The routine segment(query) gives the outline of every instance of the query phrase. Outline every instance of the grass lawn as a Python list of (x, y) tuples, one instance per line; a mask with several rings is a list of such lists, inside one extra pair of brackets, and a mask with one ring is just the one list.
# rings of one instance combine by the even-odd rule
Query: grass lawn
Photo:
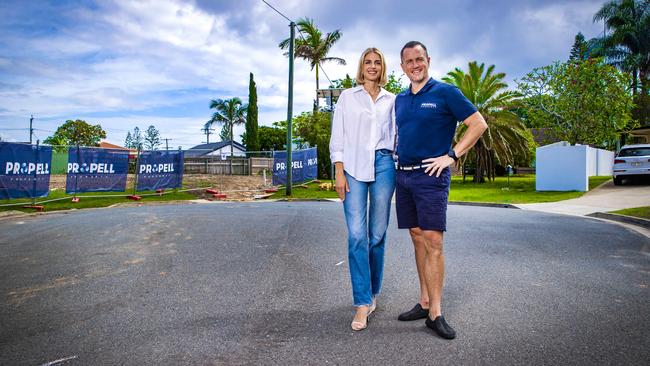
[(611, 213), (629, 216), (650, 220), (650, 206), (644, 206), (646, 207), (642, 207), (626, 209), (615, 211), (609, 212)]
[[(489, 182), (481, 184), (473, 183), (468, 179), (464, 184), (461, 177), (452, 177), (452, 182), (449, 200), (459, 202), (480, 202), (505, 204), (551, 202), (580, 197), (584, 192), (571, 191), (567, 192), (556, 192), (552, 191), (536, 192), (535, 187), (535, 175), (512, 176), (508, 185), (508, 177), (497, 177), (494, 182)], [(298, 199), (337, 198), (335, 191), (319, 191), (317, 182), (305, 185), (309, 188), (299, 188), (293, 185), (291, 198)], [(592, 189), (612, 178), (609, 176), (589, 177), (589, 188)], [(284, 188), (270, 197), (278, 199), (286, 198)]]
[[(127, 193), (119, 192), (100, 192), (84, 193), (76, 195), (81, 199), (76, 204), (71, 201), (73, 195), (66, 194), (64, 190), (54, 190), (46, 197), (36, 199), (36, 203), (53, 199), (62, 198), (66, 198), (58, 201), (44, 203), (45, 211), (51, 211), (86, 208), (105, 207), (118, 203), (135, 202), (126, 198)], [(139, 202), (146, 202), (167, 201), (196, 199), (196, 196), (186, 192), (169, 193), (161, 195), (143, 196), (143, 194), (156, 193), (152, 191), (147, 192), (137, 192), (142, 198)], [(0, 207), (0, 211), (8, 211), (13, 210), (27, 212), (35, 212), (35, 209), (25, 208), (20, 204), (15, 206), (6, 206)], [(17, 199), (13, 200), (0, 200), (0, 205), (5, 204), (23, 203), (25, 205), (31, 205), (31, 199)], [(84, 198), (84, 196), (106, 196), (104, 197), (92, 197)]]

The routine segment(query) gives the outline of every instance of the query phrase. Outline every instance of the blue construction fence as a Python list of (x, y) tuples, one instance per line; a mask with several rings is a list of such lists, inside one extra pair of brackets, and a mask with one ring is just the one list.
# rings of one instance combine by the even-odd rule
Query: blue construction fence
[[(133, 150), (78, 146), (56, 146), (9, 142), (0, 142), (0, 201), (19, 199), (33, 199), (47, 197), (53, 189), (61, 188), (64, 177), (66, 194), (76, 196), (77, 193), (98, 192), (128, 192), (133, 195), (137, 192), (175, 190), (182, 187), (184, 174), (236, 174), (238, 169), (245, 175), (268, 169), (273, 171), (272, 185), (286, 185), (286, 151), (271, 151), (272, 159), (255, 156), (249, 157), (214, 157), (209, 151), (201, 152), (205, 156), (199, 157), (186, 156), (185, 151), (180, 150)], [(317, 147), (292, 151), (292, 183), (298, 183), (316, 179), (318, 174)], [(4, 203), (0, 202), (0, 206), (12, 206), (19, 203)], [(55, 175), (55, 188), (51, 184), (51, 175)], [(198, 166), (206, 171), (196, 171)]]
[[(79, 146), (58, 148), (54, 152), (52, 146), (22, 143), (0, 142), (0, 200), (48, 197), (50, 177), (52, 173), (53, 153), (60, 156), (62, 152), (67, 153), (67, 162), (65, 166), (66, 182), (66, 194), (74, 194), (88, 192), (125, 192), (129, 167), (129, 150)], [(169, 151), (137, 151), (135, 158), (135, 181), (134, 192), (181, 188), (183, 179), (183, 151), (179, 150)], [(53, 160), (60, 167), (62, 159)]]

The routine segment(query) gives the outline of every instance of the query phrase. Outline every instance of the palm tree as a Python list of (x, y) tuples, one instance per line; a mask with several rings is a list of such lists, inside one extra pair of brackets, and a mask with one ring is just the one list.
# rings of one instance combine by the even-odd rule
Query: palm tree
[(210, 105), (210, 109), (216, 109), (211, 119), (204, 124), (204, 129), (208, 129), (215, 123), (223, 123), (223, 129), (230, 132), (226, 135), (230, 141), (231, 158), (230, 161), (230, 172), (232, 175), (233, 140), (233, 126), (236, 124), (243, 124), (246, 119), (246, 115), (247, 105), (243, 103), (241, 99), (237, 97), (234, 97), (230, 99), (221, 99), (211, 100)]
[(607, 57), (607, 61), (632, 76), (632, 89), (635, 96), (640, 89), (641, 94), (648, 94), (650, 86), (650, 0), (611, 0), (603, 5), (593, 18), (594, 22), (603, 20), (610, 32), (597, 40), (601, 48), (600, 53)]
[[(477, 108), (488, 124), (488, 128), (478, 141), (470, 153), (460, 158), (459, 165), (464, 166), (469, 156), (474, 156), (476, 168), (474, 178), (474, 182), (485, 182), (485, 175), (493, 181), (495, 175), (495, 167), (497, 162), (502, 165), (514, 164), (516, 157), (527, 161), (529, 158), (532, 136), (521, 120), (511, 109), (515, 107), (520, 94), (514, 91), (506, 90), (507, 85), (504, 81), (505, 73), (494, 73), (495, 65), (490, 65), (486, 71), (484, 63), (469, 62), (469, 69), (468, 74), (458, 68), (450, 72), (442, 79), (447, 83), (457, 86), (460, 90)], [(456, 142), (466, 129), (464, 124), (458, 128), (455, 138)]]
[[(334, 61), (341, 65), (347, 64), (344, 59), (337, 57), (329, 57), (327, 55), (332, 47), (340, 38), (342, 34), (338, 29), (332, 32), (324, 34), (314, 25), (313, 19), (305, 18), (301, 18), (296, 22), (299, 32), (299, 37), (295, 40), (294, 57), (303, 59), (309, 62), (312, 70), (315, 69), (316, 81), (316, 89), (319, 89), (319, 67), (323, 62)], [(284, 50), (289, 48), (290, 38), (281, 41), (279, 47)]]

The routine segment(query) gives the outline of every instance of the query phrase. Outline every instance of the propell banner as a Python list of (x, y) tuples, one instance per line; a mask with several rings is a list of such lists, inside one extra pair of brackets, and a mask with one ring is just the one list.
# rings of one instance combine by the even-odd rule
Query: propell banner
[(52, 160), (52, 146), (47, 146), (4, 142), (0, 142), (0, 162), (1, 166), (0, 177), (0, 199), (29, 198), (44, 197), (48, 195), (49, 189), (51, 158)]
[(145, 151), (140, 154), (139, 159), (138, 170), (137, 191), (155, 190), (169, 188), (179, 188), (182, 186), (183, 172), (183, 161), (184, 153), (181, 151)]
[(103, 192), (114, 191), (121, 192), (125, 191), (128, 171), (128, 158), (129, 154), (128, 150), (109, 149), (86, 147), (71, 147), (68, 151), (68, 157), (66, 187), (66, 193), (70, 194), (82, 192)]
[[(292, 153), (292, 183), (297, 183), (315, 179), (317, 178), (317, 147), (307, 149), (294, 151)], [(275, 151), (273, 155), (274, 159), (273, 178), (273, 185), (286, 184), (286, 151)]]

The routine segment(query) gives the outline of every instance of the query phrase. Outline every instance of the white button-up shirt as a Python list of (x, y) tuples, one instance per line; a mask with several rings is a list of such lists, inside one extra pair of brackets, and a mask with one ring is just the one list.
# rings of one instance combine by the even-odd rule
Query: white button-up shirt
[(344, 90), (337, 101), (333, 119), (330, 143), (330, 155), (332, 163), (342, 162), (345, 171), (357, 180), (367, 182), (375, 180), (375, 150), (383, 149), (394, 150), (395, 129), (394, 107), (395, 95), (382, 88), (377, 98), (374, 102), (368, 92), (361, 86)]

